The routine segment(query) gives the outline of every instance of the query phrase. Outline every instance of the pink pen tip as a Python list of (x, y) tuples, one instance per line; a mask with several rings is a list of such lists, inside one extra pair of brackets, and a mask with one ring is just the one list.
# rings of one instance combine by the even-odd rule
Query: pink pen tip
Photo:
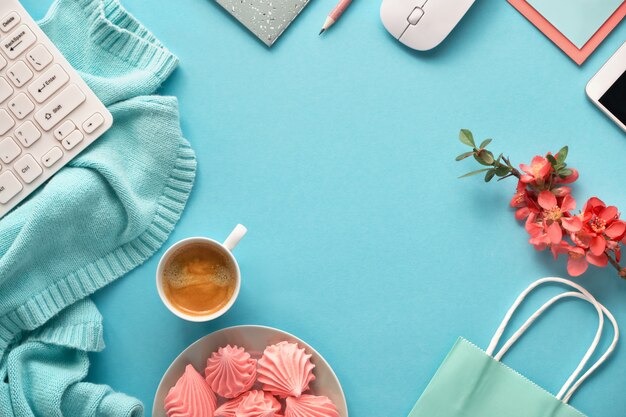
[(319, 31), (319, 35), (320, 35), (325, 32), (326, 29), (322, 28), (320, 32)]

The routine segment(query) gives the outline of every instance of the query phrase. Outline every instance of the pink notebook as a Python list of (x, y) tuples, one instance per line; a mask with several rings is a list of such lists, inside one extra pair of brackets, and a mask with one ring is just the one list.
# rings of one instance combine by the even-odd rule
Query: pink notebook
[(622, 3), (606, 21), (580, 49), (543, 16), (525, 0), (507, 0), (513, 6), (561, 49), (573, 60), (579, 65), (583, 63), (626, 15), (626, 2)]

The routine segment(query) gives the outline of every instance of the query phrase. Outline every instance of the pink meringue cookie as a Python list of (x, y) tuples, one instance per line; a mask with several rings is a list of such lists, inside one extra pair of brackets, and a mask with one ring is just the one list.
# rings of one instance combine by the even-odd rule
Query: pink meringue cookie
[(214, 392), (225, 398), (234, 398), (246, 391), (248, 391), (256, 381), (257, 367), (257, 361), (251, 358), (249, 354), (242, 348), (228, 345), (221, 348), (208, 359), (205, 371), (206, 380)]
[(206, 382), (202, 375), (197, 372), (192, 365), (187, 365), (184, 374), (180, 377), (175, 386), (171, 388), (165, 399), (165, 409), (168, 417), (214, 417), (214, 413), (217, 403), (215, 395)]
[(244, 393), (236, 398), (226, 402), (221, 405), (215, 412), (214, 417), (236, 417), (236, 412), (239, 406), (243, 400), (247, 393)]
[(282, 417), (280, 414), (281, 408), (281, 404), (274, 396), (267, 392), (257, 390), (253, 390), (244, 394), (242, 399), (235, 413), (235, 417)]
[(296, 343), (280, 342), (280, 343), (267, 347), (264, 352), (262, 357), (258, 362), (258, 381), (263, 384), (263, 389), (282, 398), (291, 396), (298, 397), (304, 392), (309, 389), (309, 385), (315, 378), (312, 371), (315, 365), (310, 362), (311, 355), (306, 353), (304, 349), (299, 347)]
[(339, 417), (339, 414), (335, 406), (328, 397), (304, 394), (298, 398), (290, 397), (286, 399), (285, 417)]

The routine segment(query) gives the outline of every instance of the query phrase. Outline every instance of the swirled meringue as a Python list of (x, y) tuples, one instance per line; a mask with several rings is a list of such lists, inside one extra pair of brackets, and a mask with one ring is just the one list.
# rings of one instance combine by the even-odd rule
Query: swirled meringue
[(339, 414), (335, 406), (328, 397), (303, 394), (299, 398), (289, 397), (286, 400), (285, 417), (339, 417)]
[(299, 347), (297, 343), (290, 343), (285, 341), (268, 347), (265, 350), (262, 357), (258, 362), (258, 381), (263, 384), (263, 389), (282, 398), (291, 396), (298, 397), (304, 392), (309, 389), (309, 385), (315, 378), (312, 371), (315, 365), (310, 362), (311, 355), (306, 353), (304, 349)]
[(250, 389), (256, 380), (257, 368), (257, 361), (251, 358), (244, 348), (227, 345), (214, 352), (207, 362), (205, 373), (206, 380), (214, 392), (225, 398), (234, 398), (246, 391)]
[(192, 365), (187, 365), (184, 374), (180, 377), (175, 386), (171, 388), (165, 399), (165, 409), (168, 417), (214, 417), (214, 413), (216, 406), (216, 399), (215, 395), (203, 377), (196, 371)]
[(281, 404), (274, 396), (267, 392), (258, 390), (252, 390), (243, 395), (240, 403), (235, 413), (235, 417), (282, 417), (280, 414), (281, 408)]
[(239, 406), (247, 393), (244, 393), (238, 397), (222, 404), (215, 412), (214, 417), (236, 417), (236, 412)]

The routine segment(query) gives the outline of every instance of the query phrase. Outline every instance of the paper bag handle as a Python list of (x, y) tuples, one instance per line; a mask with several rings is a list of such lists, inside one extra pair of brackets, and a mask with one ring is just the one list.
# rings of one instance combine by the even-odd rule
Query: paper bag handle
[[(581, 362), (559, 392), (556, 397), (566, 403), (584, 381), (607, 359), (613, 351), (619, 338), (619, 330), (616, 321), (610, 312), (602, 305), (586, 290), (581, 286), (571, 281), (560, 278), (549, 277), (541, 279), (530, 285), (517, 299), (507, 313), (502, 323), (496, 332), (487, 350), (487, 354), (494, 357), (494, 359), (500, 361), (502, 357), (515, 342), (524, 334), (537, 318), (556, 302), (567, 297), (575, 297), (589, 301), (597, 310), (599, 317), (599, 327), (593, 342)], [(577, 290), (580, 292), (570, 292), (561, 294), (554, 297), (535, 312), (526, 322), (504, 345), (497, 355), (493, 355), (496, 348), (510, 320), (517, 309), (527, 296), (540, 285), (551, 282), (564, 284)], [(587, 372), (574, 383), (573, 382), (584, 368), (598, 346), (602, 333), (605, 313), (614, 327), (614, 338), (612, 344), (598, 361), (591, 366)]]

